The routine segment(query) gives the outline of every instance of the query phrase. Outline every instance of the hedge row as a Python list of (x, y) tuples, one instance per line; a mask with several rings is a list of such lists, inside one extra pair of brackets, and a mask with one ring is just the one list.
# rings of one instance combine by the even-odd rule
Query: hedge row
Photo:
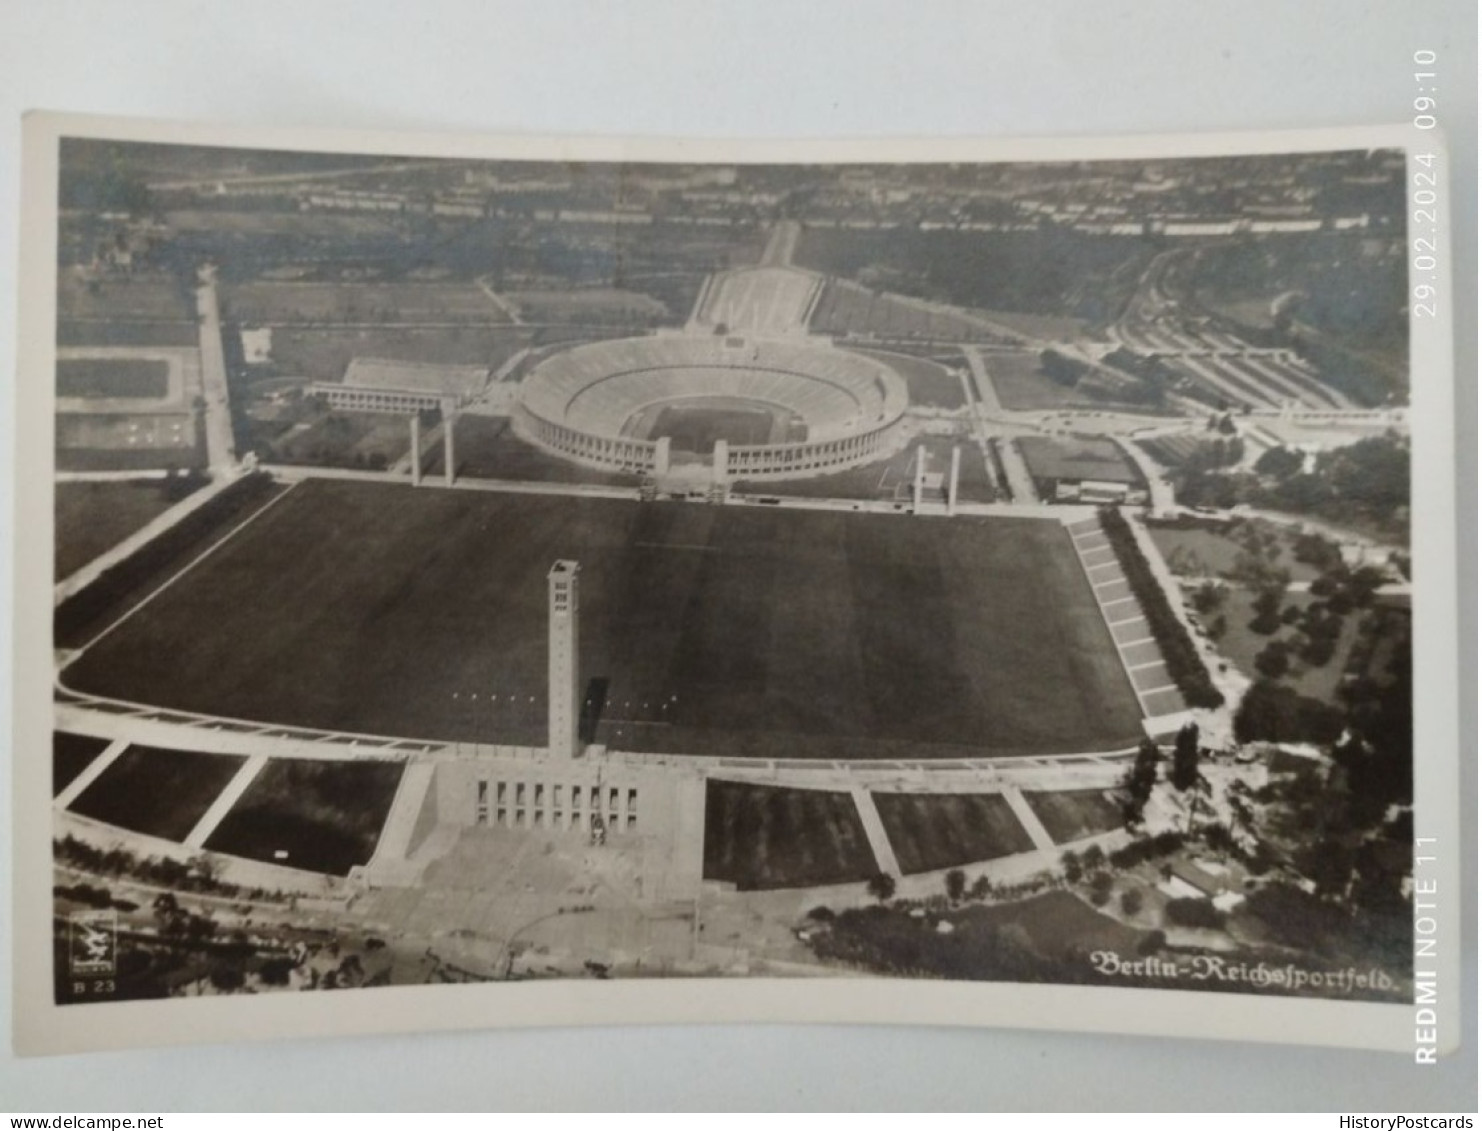
[(280, 489), (268, 475), (258, 472), (240, 478), (174, 525), (102, 573), (84, 588), (65, 599), (54, 611), (54, 646), (62, 648), (80, 648), (124, 613), (128, 607), (147, 594), (150, 587), (164, 580), (170, 570), (182, 567), (195, 555), (203, 551), (215, 536), (266, 503)]
[(1101, 524), (1162, 654), (1170, 676), (1191, 707), (1216, 708), (1224, 703), (1224, 696), (1214, 685), (1185, 625), (1172, 608), (1162, 587), (1154, 575), (1126, 520), (1116, 508), (1106, 507), (1099, 512)]

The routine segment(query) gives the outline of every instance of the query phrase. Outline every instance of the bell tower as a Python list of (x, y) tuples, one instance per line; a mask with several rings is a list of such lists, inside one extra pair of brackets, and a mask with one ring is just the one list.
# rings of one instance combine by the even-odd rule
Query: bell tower
[(571, 560), (557, 560), (548, 571), (549, 611), (548, 728), (548, 747), (553, 756), (576, 757), (580, 752), (579, 723), (580, 714), (578, 629), (579, 563)]

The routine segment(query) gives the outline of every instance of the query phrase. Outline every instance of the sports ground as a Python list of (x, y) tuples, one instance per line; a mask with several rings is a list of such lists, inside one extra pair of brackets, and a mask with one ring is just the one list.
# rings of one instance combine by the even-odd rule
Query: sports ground
[(1140, 713), (1064, 528), (1047, 520), (963, 517), (950, 520), (770, 508), (706, 507), (312, 480), (298, 485), (85, 651), (62, 677), (75, 690), (198, 712), (317, 728), (444, 740), (544, 744), (547, 568), (558, 557), (581, 562), (581, 679), (595, 699), (596, 740), (626, 750), (776, 758), (918, 758), (1068, 752), (1129, 746), (1138, 738)]

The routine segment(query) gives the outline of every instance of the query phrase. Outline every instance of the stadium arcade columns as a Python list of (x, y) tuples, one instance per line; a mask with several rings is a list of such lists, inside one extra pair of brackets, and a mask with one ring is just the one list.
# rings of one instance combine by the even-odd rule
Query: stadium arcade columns
[(454, 447), (454, 437), (456, 414), (456, 403), (451, 400), (444, 400), (441, 406), (445, 449), (444, 456), (444, 484), (450, 487), (454, 485), (456, 471)]
[(410, 461), (411, 481), (413, 486), (420, 486), (421, 480), (421, 451), (420, 416), (414, 412), (410, 418)]
[(960, 446), (954, 445), (952, 450), (950, 468), (950, 474), (948, 488), (947, 511), (949, 517), (956, 513), (961, 457)]
[(917, 445), (912, 489), (913, 507), (913, 512), (919, 514), (921, 510), (925, 470), (925, 454), (924, 445)]

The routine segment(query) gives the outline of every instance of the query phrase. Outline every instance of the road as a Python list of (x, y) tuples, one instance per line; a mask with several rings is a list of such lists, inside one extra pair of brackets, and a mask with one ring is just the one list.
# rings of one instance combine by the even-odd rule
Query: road
[(495, 290), (488, 281), (488, 276), (484, 276), (475, 280), (476, 284), (497, 308), (506, 315), (512, 324), (521, 325), (523, 321), (519, 308), (507, 298)]
[(147, 187), (152, 191), (214, 190), (219, 186), (240, 186), (278, 184), (288, 185), (317, 181), (330, 181), (344, 178), (441, 167), (443, 162), (429, 161), (399, 162), (326, 171), (228, 176), (191, 180), (152, 182)]
[(802, 231), (801, 222), (791, 220), (780, 221), (773, 227), (761, 260), (761, 266), (790, 266)]
[(965, 345), (959, 347), (969, 365), (976, 391), (985, 411), (995, 415), (1001, 414), (1005, 411), (999, 399), (996, 388), (987, 369), (981, 350), (975, 346)]
[(1163, 469), (1134, 441), (1125, 436), (1118, 435), (1111, 437), (1129, 459), (1138, 467), (1148, 484), (1150, 502), (1154, 513), (1161, 513), (1175, 509), (1177, 505), (1173, 486), (1164, 476)]
[(201, 270), (197, 298), (201, 359), (202, 395), (204, 403), (208, 466), (215, 476), (235, 469), (237, 461), (232, 421), (216, 280), (214, 268), (206, 267)]
[(1040, 502), (1038, 494), (1028, 468), (1013, 438), (1008, 436), (1001, 436), (998, 440), (998, 449), (1009, 487), (1015, 502), (1022, 505), (1035, 505)]

